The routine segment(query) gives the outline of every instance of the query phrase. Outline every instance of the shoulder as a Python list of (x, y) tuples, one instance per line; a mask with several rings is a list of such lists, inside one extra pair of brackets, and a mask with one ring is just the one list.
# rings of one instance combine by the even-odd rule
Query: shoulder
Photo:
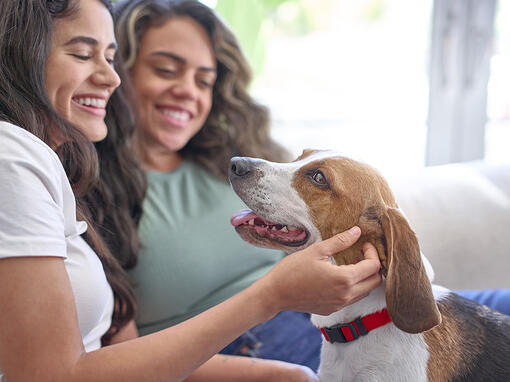
[(14, 159), (19, 158), (31, 159), (41, 161), (54, 165), (61, 162), (55, 152), (44, 142), (34, 135), (20, 127), (4, 121), (0, 121), (0, 140), (2, 148), (0, 151), (0, 155), (2, 160), (10, 158)]
[(75, 232), (72, 226), (75, 210), (73, 203), (74, 199), (67, 177), (58, 157), (50, 147), (32, 134), (17, 126), (0, 121), (0, 202), (2, 206), (0, 210), (0, 237), (2, 237), (2, 249), (0, 253), (0, 258), (7, 257), (30, 256), (51, 256), (66, 257), (66, 244), (64, 240), (68, 233)]
[(18, 126), (5, 122), (0, 122), (0, 181), (3, 183), (2, 188), (6, 195), (10, 190), (16, 196), (16, 190), (25, 188), (33, 191), (37, 190), (40, 191), (45, 190), (51, 194), (54, 199), (61, 199), (62, 190), (68, 182), (64, 169), (56, 153), (46, 144), (34, 135)]

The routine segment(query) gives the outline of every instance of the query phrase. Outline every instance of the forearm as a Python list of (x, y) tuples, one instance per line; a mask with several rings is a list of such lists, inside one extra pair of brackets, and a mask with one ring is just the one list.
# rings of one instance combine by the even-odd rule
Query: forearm
[(75, 369), (76, 381), (107, 381), (118, 380), (127, 381), (182, 381), (197, 368), (242, 333), (258, 323), (270, 318), (278, 312), (267, 302), (272, 300), (264, 293), (265, 286), (260, 286), (258, 281), (246, 290), (217, 306), (189, 320), (160, 332), (103, 348), (99, 350), (82, 355), (79, 360)]
[(249, 382), (271, 382), (294, 381), (302, 381), (315, 380), (314, 375), (311, 370), (305, 367), (298, 365), (280, 361), (238, 356), (217, 354), (205, 363), (189, 377), (184, 382), (236, 382), (240, 381)]

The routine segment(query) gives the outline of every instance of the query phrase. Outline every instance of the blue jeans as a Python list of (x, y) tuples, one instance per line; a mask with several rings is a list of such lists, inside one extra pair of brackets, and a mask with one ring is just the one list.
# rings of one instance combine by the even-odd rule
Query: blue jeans
[[(230, 354), (280, 360), (307, 366), (316, 372), (319, 365), (322, 336), (319, 330), (312, 325), (309, 319), (309, 314), (288, 311), (277, 314), (273, 319), (258, 325), (242, 335), (222, 350), (221, 354)], [(510, 289), (492, 289), (494, 290), (455, 291), (460, 295), (510, 315)]]
[(221, 351), (222, 354), (227, 354), (242, 355), (267, 359), (275, 359), (308, 366), (315, 371), (318, 369), (320, 358), (320, 352), (322, 341), (322, 333), (310, 323), (309, 314), (287, 311), (285, 311), (278, 314), (271, 320), (261, 323), (239, 337)]
[(510, 289), (485, 289), (483, 290), (460, 290), (454, 292), (461, 296), (469, 299), (474, 300), (481, 304), (486, 305), (507, 315), (510, 315)]

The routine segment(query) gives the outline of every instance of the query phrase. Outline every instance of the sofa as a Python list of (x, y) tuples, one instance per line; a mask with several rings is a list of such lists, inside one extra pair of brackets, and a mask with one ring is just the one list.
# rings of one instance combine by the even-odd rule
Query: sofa
[(412, 172), (384, 174), (395, 194), (398, 204), (404, 212), (417, 236), (423, 253), (430, 260), (435, 272), (435, 283), (453, 289), (510, 288), (510, 164), (489, 164), (479, 161), (428, 167)]

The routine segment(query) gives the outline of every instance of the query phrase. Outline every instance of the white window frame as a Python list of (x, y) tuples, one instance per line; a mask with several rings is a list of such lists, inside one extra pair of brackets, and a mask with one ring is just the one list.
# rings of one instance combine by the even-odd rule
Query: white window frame
[(437, 165), (447, 163), (483, 159), (485, 146), (485, 127), (487, 120), (487, 88), (490, 70), (491, 49), (493, 37), (496, 0), (434, 0), (430, 60), (430, 86), (426, 158), (426, 165)]

